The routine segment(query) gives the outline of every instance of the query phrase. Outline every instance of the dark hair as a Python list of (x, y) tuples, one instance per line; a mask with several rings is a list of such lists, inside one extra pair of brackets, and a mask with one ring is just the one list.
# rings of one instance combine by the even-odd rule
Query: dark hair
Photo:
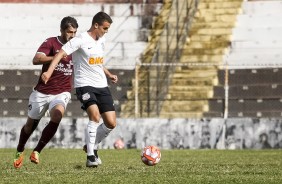
[(74, 28), (78, 28), (78, 24), (76, 19), (72, 17), (68, 16), (66, 17), (64, 17), (61, 21), (60, 28), (63, 30), (65, 30), (69, 28), (70, 26)]
[(93, 24), (98, 23), (98, 25), (102, 25), (104, 23), (102, 22), (107, 22), (111, 24), (113, 22), (110, 16), (104, 12), (99, 12), (93, 17), (92, 21), (92, 25), (95, 25)]

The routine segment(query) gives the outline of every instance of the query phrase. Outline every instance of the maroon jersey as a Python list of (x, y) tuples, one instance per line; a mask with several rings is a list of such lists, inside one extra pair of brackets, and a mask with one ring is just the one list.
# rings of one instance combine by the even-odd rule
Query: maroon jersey
[[(73, 65), (71, 56), (67, 56), (67, 58), (65, 58), (61, 59), (49, 80), (48, 81), (45, 85), (40, 76), (36, 86), (34, 89), (44, 94), (50, 94), (55, 95), (64, 92), (70, 92), (72, 87), (72, 79)], [(40, 47), (38, 48), (37, 53), (43, 53), (47, 56), (55, 56), (59, 51), (63, 45), (59, 40), (58, 37), (51, 37), (44, 41)], [(47, 71), (49, 67), (50, 64), (43, 64), (41, 74)]]

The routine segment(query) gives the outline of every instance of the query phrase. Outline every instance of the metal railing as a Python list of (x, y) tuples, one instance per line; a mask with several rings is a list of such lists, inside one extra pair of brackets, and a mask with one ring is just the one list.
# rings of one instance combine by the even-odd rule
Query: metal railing
[[(151, 63), (178, 63), (185, 43), (187, 38), (192, 21), (197, 9), (200, 0), (186, 0), (184, 1), (174, 0), (171, 7), (167, 22), (165, 24), (162, 33), (154, 51)], [(160, 110), (165, 97), (167, 93), (171, 77), (173, 73), (175, 66), (173, 65), (160, 65), (161, 67), (158, 71), (153, 71), (147, 70), (146, 74), (147, 81), (145, 82), (147, 85), (147, 116), (150, 117), (150, 112), (156, 112), (156, 116), (159, 116)], [(135, 116), (138, 116), (139, 112), (139, 105), (142, 106), (142, 104), (137, 103), (142, 103), (138, 98), (138, 92), (141, 88), (135, 82)], [(147, 64), (139, 62), (136, 66), (136, 73), (138, 78), (139, 69)], [(153, 103), (150, 103), (152, 97), (157, 100)], [(157, 80), (151, 80), (153, 75)], [(160, 71), (167, 71), (165, 72), (158, 72)], [(136, 82), (138, 80), (136, 77)]]

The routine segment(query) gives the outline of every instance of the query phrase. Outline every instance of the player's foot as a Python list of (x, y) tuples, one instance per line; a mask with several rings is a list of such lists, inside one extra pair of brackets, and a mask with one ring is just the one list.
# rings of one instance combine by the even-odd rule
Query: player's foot
[(87, 147), (86, 143), (83, 147), (83, 150), (86, 154), (87, 152)]
[(40, 153), (36, 151), (33, 151), (30, 156), (30, 161), (36, 164), (40, 163), (39, 162), (39, 159)]
[(18, 152), (17, 150), (13, 163), (15, 168), (20, 168), (22, 166), (24, 157), (24, 153), (22, 152)]
[(98, 167), (99, 163), (98, 165), (97, 158), (93, 155), (91, 156), (87, 156), (86, 167)]
[[(97, 151), (98, 153), (98, 150), (94, 150), (94, 154), (96, 158), (98, 164), (101, 165), (102, 163), (101, 158), (100, 160), (100, 156), (99, 158)], [(87, 152), (87, 145), (84, 145), (83, 148), (83, 150), (86, 154)]]
[(98, 155), (98, 150), (94, 150), (94, 154), (96, 158), (98, 164), (101, 165), (102, 163), (102, 162), (99, 156)]

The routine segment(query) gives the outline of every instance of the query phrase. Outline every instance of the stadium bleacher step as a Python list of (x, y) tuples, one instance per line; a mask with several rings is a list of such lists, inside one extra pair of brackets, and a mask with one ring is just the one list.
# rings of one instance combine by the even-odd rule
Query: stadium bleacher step
[(235, 22), (198, 22), (193, 24), (194, 29), (212, 28), (231, 28), (231, 30), (234, 26)]
[(174, 79), (172, 80), (171, 85), (189, 85), (187, 86), (191, 85), (195, 85), (206, 86), (216, 85), (218, 84), (218, 80), (217, 77), (212, 78), (208, 77), (204, 78), (196, 78), (192, 79), (178, 78), (174, 80)]
[(220, 41), (231, 41), (232, 35), (229, 34), (225, 35), (200, 35), (194, 34), (196, 35), (191, 35), (187, 40), (188, 44), (190, 42), (197, 42), (195, 41), (204, 42)]
[(190, 101), (182, 101), (186, 103), (173, 102), (169, 102), (169, 104), (162, 104), (162, 111), (165, 112), (184, 112), (182, 111), (189, 112), (198, 111), (202, 112), (203, 111), (207, 111), (208, 109), (208, 105), (207, 103), (203, 103), (196, 101), (198, 102), (193, 101), (189, 102)]
[(188, 112), (190, 111), (182, 112), (175, 112), (171, 111), (173, 112), (161, 112), (160, 115), (161, 118), (185, 118), (189, 117), (194, 118), (201, 118), (203, 117), (203, 113), (201, 112)]
[(212, 9), (221, 8), (237, 8), (241, 6), (242, 5), (242, 1), (233, 1), (229, 2), (225, 1), (219, 2), (208, 2), (202, 1), (199, 5), (199, 9), (206, 8)]
[(200, 49), (218, 49), (216, 48), (227, 49), (225, 48), (231, 45), (231, 43), (227, 41), (226, 41), (212, 41), (208, 42), (191, 42), (186, 44), (185, 49), (195, 48)]
[(179, 72), (176, 72), (173, 76), (174, 79), (179, 79), (184, 78), (182, 79), (193, 78), (206, 78), (204, 79), (209, 78), (216, 77), (216, 71), (199, 72), (197, 71), (199, 70), (194, 70), (196, 71)]
[(231, 35), (232, 33), (232, 29), (218, 28), (203, 28), (201, 29), (197, 28), (193, 29), (193, 27), (190, 32), (190, 34), (207, 35)]
[(194, 55), (185, 55), (187, 56), (183, 55), (181, 58), (181, 62), (187, 62), (185, 61), (192, 62), (197, 62), (214, 63), (222, 63), (224, 58), (223, 57), (222, 55), (208, 54), (210, 55), (206, 54), (204, 55), (200, 54), (196, 55), (196, 54)]
[(227, 53), (230, 50), (227, 48), (221, 49), (223, 48), (208, 49), (192, 48), (186, 48), (182, 53), (183, 55), (198, 54), (196, 55), (212, 54), (218, 55), (219, 54), (223, 55)]
[(178, 101), (181, 100), (198, 99), (208, 99), (212, 97), (213, 97), (213, 92), (212, 90), (208, 91), (198, 90), (200, 91), (189, 91), (177, 92), (173, 92), (169, 93), (166, 95), (166, 99)]
[(215, 2), (213, 3), (217, 2), (221, 2), (219, 3), (226, 2), (242, 2), (242, 0), (201, 0), (201, 2)]

